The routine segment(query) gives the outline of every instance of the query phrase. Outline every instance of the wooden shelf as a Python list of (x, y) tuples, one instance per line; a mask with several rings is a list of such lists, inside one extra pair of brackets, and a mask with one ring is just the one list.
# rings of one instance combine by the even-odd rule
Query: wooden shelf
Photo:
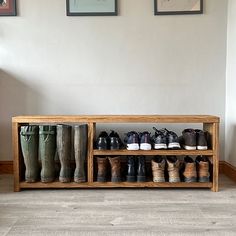
[[(19, 191), (22, 189), (36, 189), (57, 188), (61, 189), (66, 188), (211, 188), (214, 193), (218, 191), (219, 156), (219, 117), (208, 115), (78, 115), (62, 116), (58, 115), (42, 116), (37, 115), (35, 116), (18, 116), (12, 118), (12, 134), (14, 163), (14, 191)], [(49, 124), (53, 125), (60, 124), (78, 124), (81, 123), (88, 123), (88, 152), (86, 166), (87, 170), (86, 170), (88, 182), (78, 184), (73, 182), (69, 183), (61, 183), (58, 181), (50, 183), (40, 183), (42, 182), (31, 183), (21, 182), (24, 178), (24, 164), (22, 154), (20, 147), (19, 128), (25, 124)], [(203, 155), (211, 157), (212, 167), (212, 183), (167, 183), (169, 182), (161, 183), (148, 182), (142, 183), (132, 183), (128, 182), (114, 183), (110, 182), (102, 183), (94, 182), (94, 170), (96, 169), (94, 160), (94, 156), (109, 156), (112, 155), (118, 155), (122, 156), (131, 155), (140, 155), (153, 156), (157, 155), (192, 156)], [(115, 124), (122, 123), (144, 123), (148, 124), (173, 123), (186, 124), (186, 128), (192, 123), (198, 123), (202, 125), (202, 129), (208, 132), (210, 136), (212, 150), (201, 151), (199, 150), (190, 151), (186, 150), (154, 150), (146, 151), (140, 150), (136, 151), (120, 150), (94, 150), (93, 146), (96, 135), (96, 125), (100, 123), (111, 123)]]
[(56, 181), (58, 182), (47, 183), (43, 183), (39, 182), (33, 183), (20, 182), (20, 187), (26, 189), (33, 189), (37, 188), (38, 189), (53, 188), (57, 189), (61, 188), (65, 189), (66, 188), (70, 189), (77, 188), (131, 188), (163, 188), (209, 188), (213, 187), (211, 182), (207, 183), (187, 183), (183, 182), (175, 183), (163, 182), (165, 183), (144, 182), (132, 182), (134, 183), (128, 182), (121, 182), (117, 183), (111, 182), (106, 182), (102, 183), (98, 182), (87, 183), (89, 182), (83, 183), (78, 183), (80, 184), (73, 182), (67, 183), (63, 183)]
[(210, 150), (201, 151), (199, 150), (190, 151), (186, 150), (153, 150), (147, 151), (141, 150), (135, 151), (131, 151), (124, 149), (120, 150), (95, 150), (93, 151), (93, 155), (100, 156), (118, 155), (122, 156), (131, 155), (144, 155), (148, 156), (163, 155), (172, 155), (179, 156), (177, 155), (184, 156), (190, 155), (192, 156), (199, 155), (212, 156), (214, 151)]
[(12, 122), (19, 123), (76, 123), (80, 122), (88, 123), (92, 122), (93, 123), (219, 123), (219, 117), (206, 115), (79, 115), (81, 116), (75, 115), (52, 115), (50, 116), (18, 116), (12, 118)]

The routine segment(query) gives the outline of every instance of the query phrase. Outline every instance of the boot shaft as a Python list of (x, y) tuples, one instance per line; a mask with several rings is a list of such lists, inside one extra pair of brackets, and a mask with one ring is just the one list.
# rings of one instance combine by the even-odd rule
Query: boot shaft
[(121, 180), (121, 161), (119, 156), (117, 157), (110, 157), (108, 158), (111, 166), (111, 174), (112, 176), (111, 181), (114, 182), (120, 182)]

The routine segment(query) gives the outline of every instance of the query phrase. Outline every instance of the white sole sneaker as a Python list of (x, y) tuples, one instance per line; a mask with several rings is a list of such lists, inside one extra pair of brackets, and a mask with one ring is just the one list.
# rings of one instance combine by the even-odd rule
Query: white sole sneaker
[(154, 149), (158, 149), (156, 150), (161, 149), (167, 149), (167, 144), (155, 144), (154, 147)]
[(184, 149), (187, 150), (196, 150), (198, 148), (195, 146), (190, 146), (184, 145)]
[(134, 150), (139, 150), (139, 144), (135, 143), (131, 144), (127, 144), (127, 150), (133, 150), (136, 151)]
[(209, 148), (206, 146), (197, 146), (197, 149), (200, 150), (207, 150)]
[(151, 144), (147, 143), (141, 143), (140, 145), (140, 149), (143, 150), (151, 150)]
[(169, 149), (177, 148), (180, 149), (180, 144), (176, 142), (177, 143), (169, 143), (168, 146)]

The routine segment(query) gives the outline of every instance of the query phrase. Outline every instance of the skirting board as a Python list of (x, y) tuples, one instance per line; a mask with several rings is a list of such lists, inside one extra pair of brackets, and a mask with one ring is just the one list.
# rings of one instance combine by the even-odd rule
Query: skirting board
[[(236, 167), (235, 167), (228, 163), (224, 161), (220, 161), (219, 168), (220, 173), (223, 174), (224, 174), (234, 181), (236, 182)], [(0, 174), (13, 174), (13, 161), (0, 161)]]

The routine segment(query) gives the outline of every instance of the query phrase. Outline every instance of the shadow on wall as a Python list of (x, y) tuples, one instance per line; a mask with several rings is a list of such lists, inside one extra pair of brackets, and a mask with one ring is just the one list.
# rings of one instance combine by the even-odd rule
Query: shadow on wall
[(7, 72), (0, 69), (0, 160), (12, 160), (12, 156), (11, 133), (11, 118), (18, 115), (37, 114), (39, 97), (36, 92), (31, 89), (30, 87), (23, 83), (22, 83), (21, 79)]
[(236, 166), (236, 126), (234, 125), (230, 126), (232, 127), (232, 133), (229, 139), (226, 138), (227, 142), (229, 142), (229, 159), (228, 161), (235, 166)]

